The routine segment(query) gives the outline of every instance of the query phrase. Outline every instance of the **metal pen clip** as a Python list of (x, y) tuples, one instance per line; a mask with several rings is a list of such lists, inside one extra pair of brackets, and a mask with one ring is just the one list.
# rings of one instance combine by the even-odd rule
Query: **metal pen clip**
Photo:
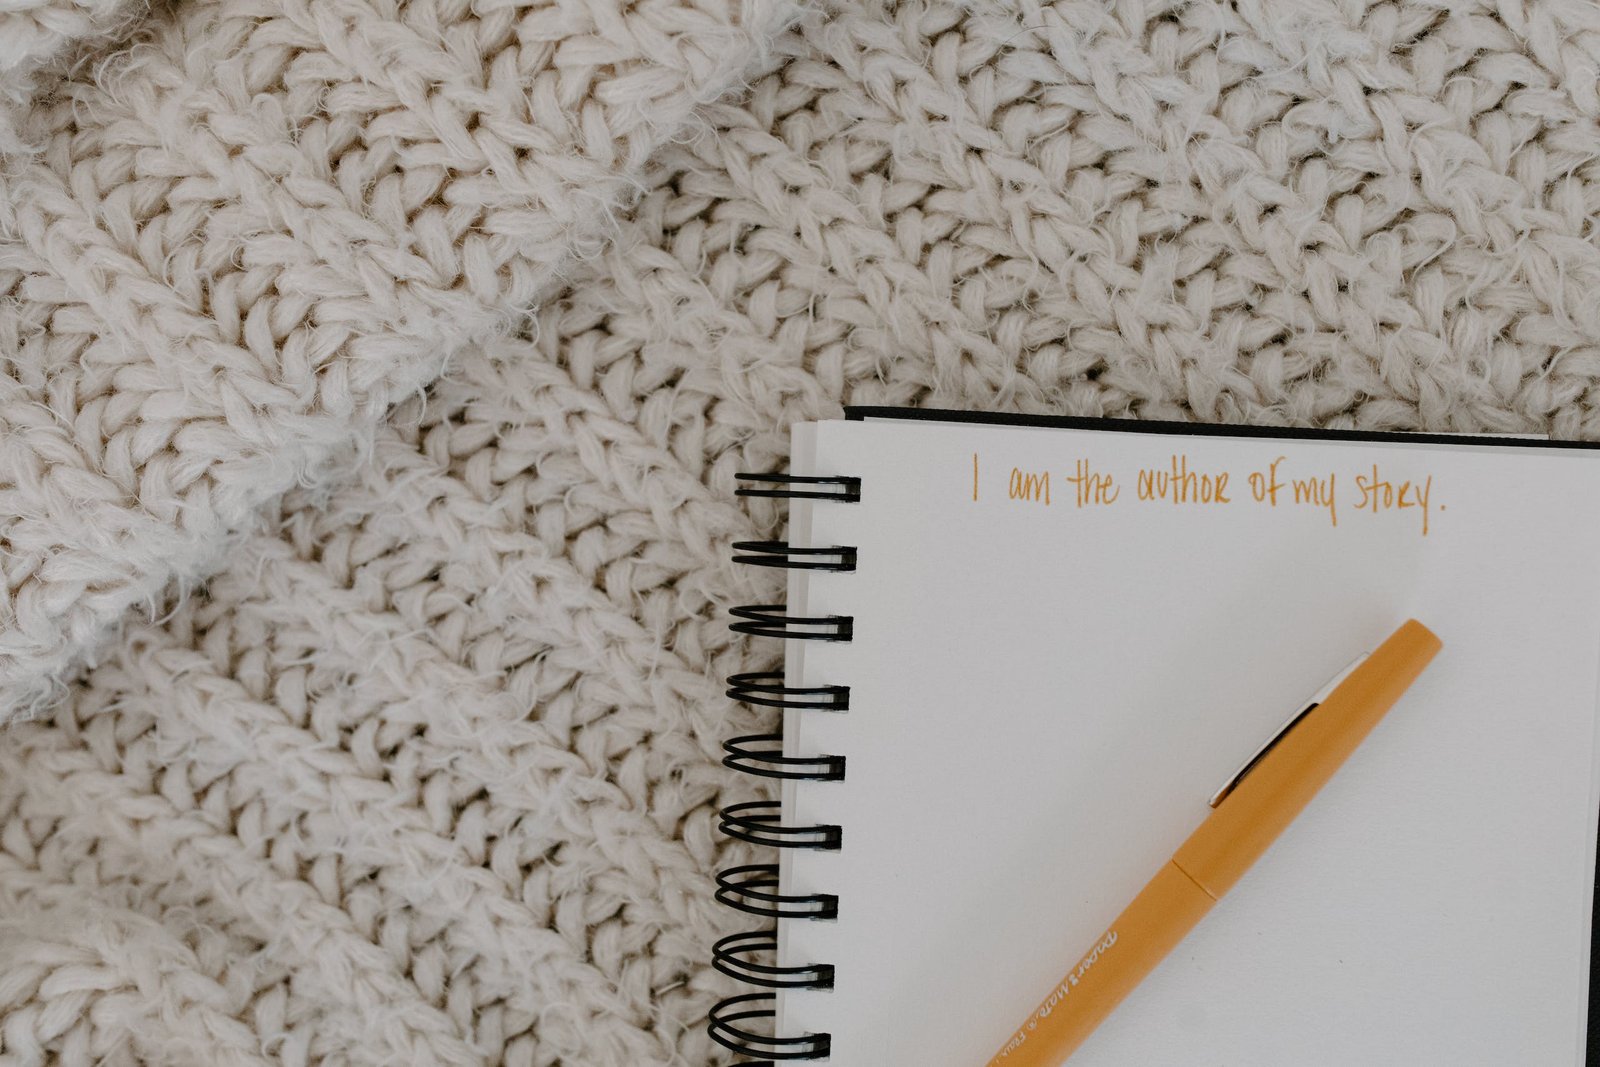
[(1363, 653), (1354, 659), (1292, 714), (1287, 721), (1246, 760), (1208, 800), (1209, 807), (1215, 808), (1237, 787), (1240, 782), (1291, 729), (1307, 714), (1327, 698), (1340, 683), (1368, 658), (1368, 653)]

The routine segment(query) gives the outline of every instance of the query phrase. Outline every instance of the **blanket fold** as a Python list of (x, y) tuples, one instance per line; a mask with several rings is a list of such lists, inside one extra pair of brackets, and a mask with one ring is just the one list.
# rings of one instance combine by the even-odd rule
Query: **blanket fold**
[(640, 0), (391, 4), (377, 0), (224, 0), (154, 17), (127, 53), (55, 83), (19, 129), (36, 151), (12, 159), (0, 189), (0, 575), (0, 716), (40, 709), (99, 647), (108, 628), (135, 604), (153, 604), (173, 582), (187, 586), (215, 571), (233, 538), (288, 487), (327, 478), (330, 466), (367, 445), (385, 410), (438, 375), (453, 352), (519, 322), (574, 260), (599, 250), (656, 148), (688, 131), (698, 108), (740, 84), (790, 13), (776, 0)]

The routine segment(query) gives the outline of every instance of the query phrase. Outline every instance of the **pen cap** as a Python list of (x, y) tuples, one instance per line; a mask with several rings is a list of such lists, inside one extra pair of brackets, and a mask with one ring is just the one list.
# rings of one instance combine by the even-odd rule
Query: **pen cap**
[(1439, 639), (1417, 620), (1408, 620), (1278, 741), (1242, 779), (1174, 856), (1172, 861), (1215, 898), (1228, 891), (1313, 798), (1424, 669), (1442, 645)]

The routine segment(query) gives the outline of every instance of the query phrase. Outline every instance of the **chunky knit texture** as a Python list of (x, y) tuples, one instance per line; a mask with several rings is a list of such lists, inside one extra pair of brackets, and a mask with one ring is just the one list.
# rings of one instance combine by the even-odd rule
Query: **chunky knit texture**
[(323, 478), (329, 458), (366, 439), (389, 405), (425, 386), (460, 345), (503, 331), (551, 288), (568, 262), (597, 248), (655, 149), (691, 123), (695, 108), (736, 85), (784, 11), (769, 1), (562, 1), (226, 0), (190, 5), (152, 23), (145, 40), (120, 60), (60, 82), (19, 131), (38, 150), (0, 177), (0, 344), (9, 371), (0, 387), (0, 712), (38, 708), (126, 610), (213, 571), (229, 534), (247, 527), (261, 506), (298, 482)]
[[(72, 139), (45, 153), (60, 213), (100, 198), (60, 239), (107, 241), (80, 274), (14, 274), (6, 354), (17, 390), (62, 400), (0, 444), (96, 469), (114, 485), (142, 470), (206, 492), (166, 511), (85, 491), (77, 515), (126, 514), (199, 553), (252, 505), (267, 516), (233, 542), (215, 579), (180, 597), (175, 550), (126, 561), (157, 613), (123, 620), (103, 660), (44, 714), (0, 734), (0, 1046), (15, 1063), (502, 1063), (570, 1067), (726, 1064), (701, 1025), (726, 983), (706, 966), (711, 941), (747, 923), (711, 903), (713, 869), (758, 857), (715, 837), (714, 808), (760, 792), (717, 764), (719, 740), (772, 721), (721, 696), (721, 676), (770, 663), (774, 649), (729, 638), (726, 607), (776, 597), (774, 577), (731, 567), (727, 542), (782, 529), (777, 509), (734, 503), (733, 471), (782, 465), (791, 420), (836, 415), (842, 403), (901, 403), (1283, 424), (1600, 434), (1600, 247), (1591, 221), (1600, 209), (1600, 10), (1583, 3), (1102, 3), (971, 5), (843, 0), (776, 39), (742, 95), (700, 107), (679, 137), (657, 127), (631, 211), (588, 231), (611, 244), (564, 265), (566, 287), (510, 334), (461, 350), (432, 385), (459, 309), (514, 308), (520, 259), (478, 276), (474, 226), (450, 227), (455, 196), (485, 211), (470, 141), (440, 137), (414, 157), (428, 179), (310, 185), (293, 243), (265, 203), (299, 179), (227, 186), (223, 178), (253, 149), (242, 117), (237, 151), (196, 153), (211, 177), (172, 179), (160, 144), (74, 183)], [(346, 127), (312, 117), (296, 143), (325, 152), (429, 119), (387, 82), (417, 73), (380, 63), (338, 92), (372, 107)], [(162, 204), (233, 235), (245, 267), (123, 224)], [(1, 532), (14, 603), (39, 595), (48, 544), (14, 540), (66, 514), (41, 510)], [(186, 76), (220, 94), (291, 47), (249, 19), (238, 68), (196, 58)], [(239, 471), (273, 472), (256, 494), (214, 472), (184, 480), (183, 447), (227, 430)], [(352, 310), (455, 257), (461, 279), (370, 323)], [(476, 31), (420, 35), (482, 80), (495, 71)], [(389, 241), (335, 243), (317, 224), (323, 216), (395, 221)], [(393, 19), (374, 10), (358, 17), (285, 16), (278, 33), (346, 33)], [(98, 332), (109, 305), (174, 342), (159, 352)], [(124, 100), (164, 70), (154, 49), (129, 53)], [(311, 65), (323, 80), (364, 62), (378, 34)], [(232, 357), (260, 349), (279, 361), (231, 394)], [(101, 619), (103, 582), (77, 575), (79, 596), (52, 601)], [(167, 286), (111, 286), (119, 264), (152, 271), (171, 259)], [(128, 104), (149, 138), (193, 112)], [(173, 356), (192, 343), (221, 368), (198, 378)], [(318, 456), (325, 474), (279, 497)], [(365, 392), (333, 388), (380, 364)], [(74, 305), (68, 279), (99, 287)]]
[(16, 129), (25, 116), (40, 74), (99, 44), (107, 43), (135, 23), (144, 8), (130, 0), (10, 0), (0, 7), (0, 156), (28, 149)]

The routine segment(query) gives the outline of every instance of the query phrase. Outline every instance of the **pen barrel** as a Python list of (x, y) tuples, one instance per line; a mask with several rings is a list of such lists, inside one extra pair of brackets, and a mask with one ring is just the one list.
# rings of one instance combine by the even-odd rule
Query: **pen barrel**
[(1134, 988), (1162, 961), (1293, 821), (1418, 676), (1442, 646), (1438, 638), (1418, 621), (1408, 620), (1320, 703), (1309, 711), (1258, 759), (1214, 810), (989, 1063), (989, 1067), (1059, 1067)]
[(1215, 900), (1170, 861), (1140, 892), (1089, 951), (1039, 1005), (990, 1063), (988, 1067), (1058, 1067), (1176, 946), (1211, 908)]
[(1409, 619), (1386, 640), (1326, 698), (1278, 740), (1173, 856), (1173, 862), (1215, 898), (1226, 893), (1295, 819), (1409, 687), (1441, 647), (1439, 639), (1421, 623)]

